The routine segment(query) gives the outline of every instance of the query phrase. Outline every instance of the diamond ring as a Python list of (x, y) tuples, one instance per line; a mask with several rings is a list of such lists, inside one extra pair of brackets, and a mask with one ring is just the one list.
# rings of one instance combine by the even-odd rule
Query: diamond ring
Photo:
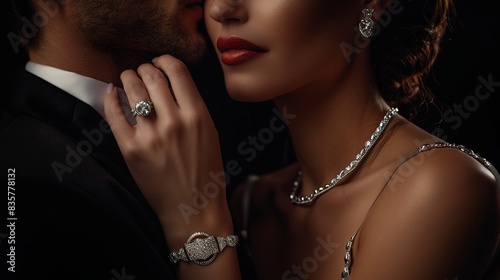
[(149, 115), (152, 111), (153, 109), (153, 105), (150, 101), (146, 101), (142, 100), (143, 101), (140, 101), (136, 104), (134, 109), (131, 110), (132, 116), (140, 116), (145, 117)]

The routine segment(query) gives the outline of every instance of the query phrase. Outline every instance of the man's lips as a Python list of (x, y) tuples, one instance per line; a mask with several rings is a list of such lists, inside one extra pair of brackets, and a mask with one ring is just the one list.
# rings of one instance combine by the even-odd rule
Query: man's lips
[(229, 65), (238, 65), (249, 61), (253, 59), (258, 57), (267, 52), (265, 49), (255, 45), (243, 39), (236, 37), (222, 37), (217, 40), (217, 48), (221, 53), (221, 60), (224, 64)]

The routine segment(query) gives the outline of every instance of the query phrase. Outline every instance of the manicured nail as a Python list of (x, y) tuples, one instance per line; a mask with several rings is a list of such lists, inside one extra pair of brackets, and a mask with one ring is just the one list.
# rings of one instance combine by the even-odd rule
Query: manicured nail
[(110, 83), (107, 85), (107, 89), (106, 94), (107, 94), (111, 93), (114, 88), (114, 87), (113, 83)]

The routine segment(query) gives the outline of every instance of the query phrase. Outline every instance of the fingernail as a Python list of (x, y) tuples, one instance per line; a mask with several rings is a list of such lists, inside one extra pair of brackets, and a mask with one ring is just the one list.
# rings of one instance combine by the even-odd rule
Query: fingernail
[(106, 94), (107, 94), (111, 93), (114, 88), (114, 87), (113, 83), (110, 83), (107, 85), (107, 89)]
[(152, 63), (155, 64), (157, 63), (158, 59), (158, 57), (156, 57), (152, 59)]

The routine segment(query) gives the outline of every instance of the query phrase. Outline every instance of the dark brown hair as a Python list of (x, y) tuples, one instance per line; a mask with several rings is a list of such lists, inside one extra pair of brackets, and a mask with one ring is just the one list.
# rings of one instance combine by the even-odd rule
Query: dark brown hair
[(381, 27), (380, 33), (372, 39), (372, 63), (378, 88), (384, 98), (391, 106), (395, 106), (414, 102), (422, 104), (433, 99), (433, 95), (426, 85), (426, 78), (440, 51), (440, 44), (447, 30), (453, 9), (451, 0), (426, 0), (422, 1), (400, 0), (390, 0), (399, 2), (401, 12), (396, 15), (391, 15), (390, 21), (387, 26)]

